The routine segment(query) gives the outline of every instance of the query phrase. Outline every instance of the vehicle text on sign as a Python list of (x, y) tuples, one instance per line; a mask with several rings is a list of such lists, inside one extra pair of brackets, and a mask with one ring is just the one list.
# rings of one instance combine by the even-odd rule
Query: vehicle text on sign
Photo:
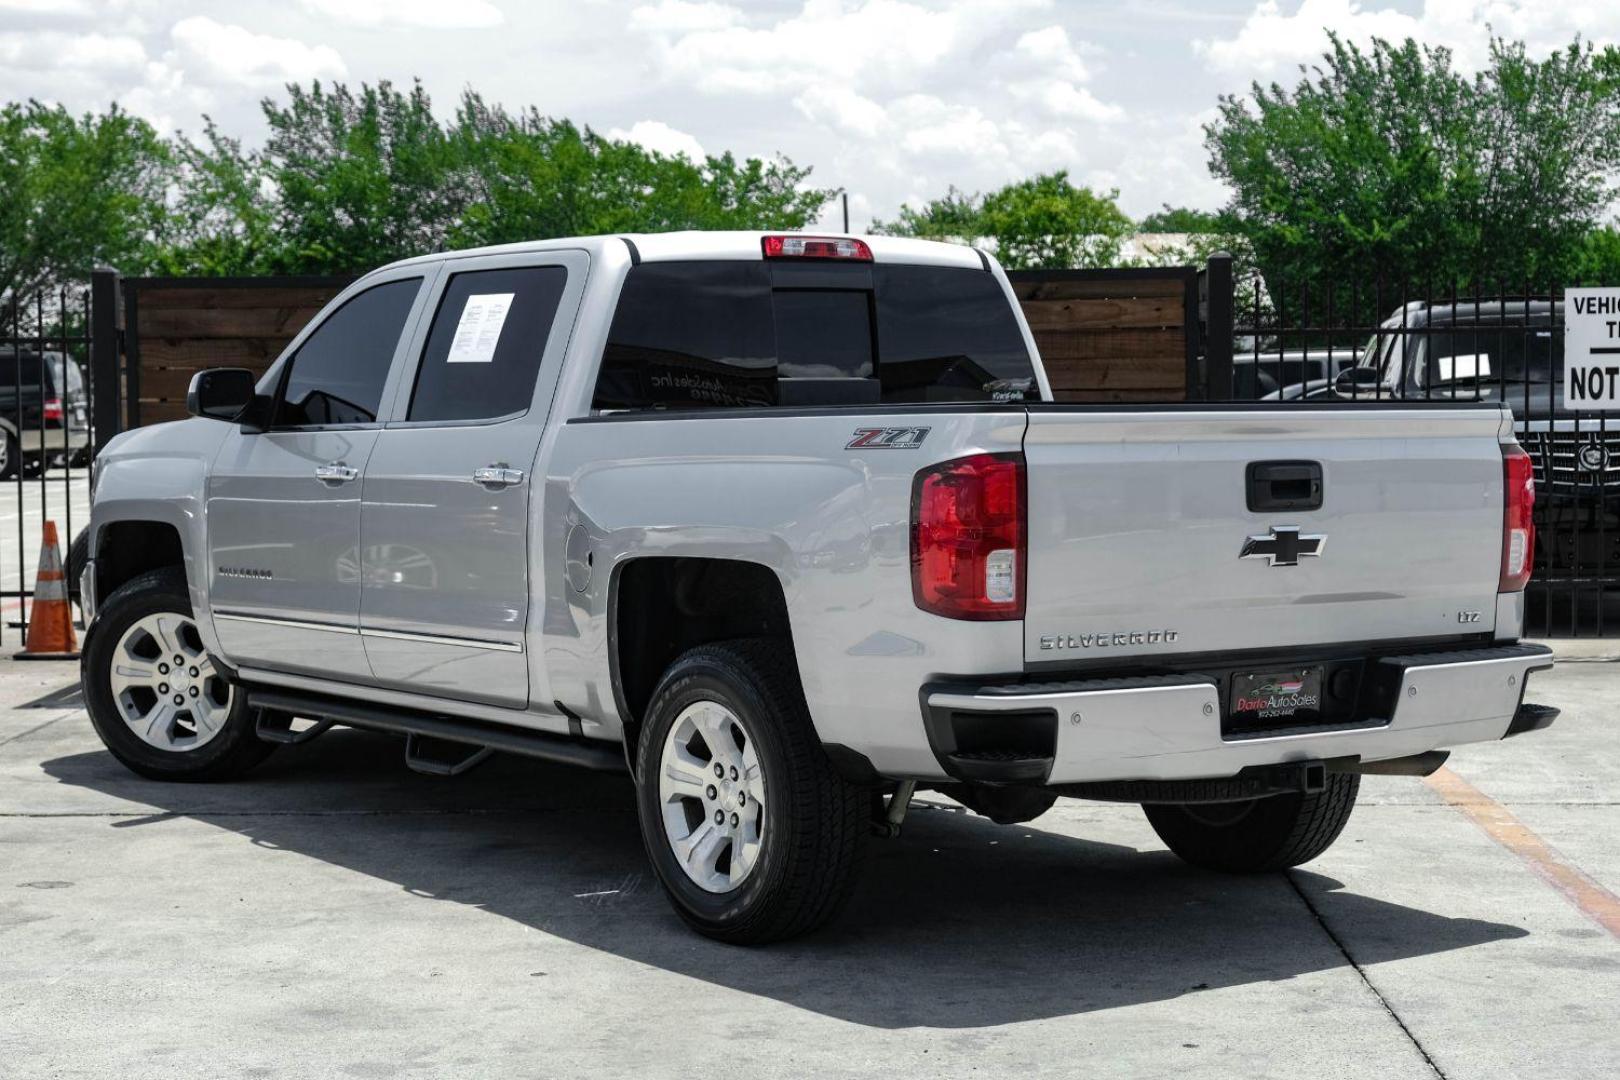
[(1620, 288), (1583, 288), (1566, 290), (1565, 302), (1564, 397), (1566, 407), (1573, 410), (1611, 410), (1620, 408)]

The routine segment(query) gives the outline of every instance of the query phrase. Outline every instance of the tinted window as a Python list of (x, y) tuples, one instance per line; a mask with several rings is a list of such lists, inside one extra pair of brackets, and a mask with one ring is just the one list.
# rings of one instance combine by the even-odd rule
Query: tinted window
[(938, 401), (1022, 401), (1038, 399), (1032, 362), (1009, 301), (994, 276), (983, 271), (941, 267), (879, 265), (874, 270), (882, 400), (886, 402)]
[(281, 427), (365, 423), (375, 422), (391, 361), (421, 280), (411, 279), (376, 286), (353, 297), (321, 324), (301, 346), (293, 358), (275, 423)]
[(593, 404), (598, 410), (658, 407), (689, 408), (775, 404), (776, 352), (767, 269), (761, 262), (647, 263), (632, 269), (626, 279), (610, 331)]
[(779, 378), (871, 378), (874, 370), (869, 291), (778, 289), (772, 293)]
[[(900, 265), (825, 265), (808, 274), (809, 264), (792, 264), (796, 272), (757, 261), (644, 264), (629, 272), (610, 333), (594, 404), (600, 409), (772, 406), (779, 400), (778, 379), (842, 379), (845, 386), (875, 379), (884, 402), (1023, 400), (1037, 396), (1032, 364), (1013, 312), (995, 277), (980, 270)], [(845, 394), (833, 400), (858, 400)]]
[(414, 421), (485, 420), (526, 411), (532, 399), (537, 374), (566, 281), (566, 269), (556, 266), (468, 272), (453, 276), (446, 287), (425, 346), (407, 418)]

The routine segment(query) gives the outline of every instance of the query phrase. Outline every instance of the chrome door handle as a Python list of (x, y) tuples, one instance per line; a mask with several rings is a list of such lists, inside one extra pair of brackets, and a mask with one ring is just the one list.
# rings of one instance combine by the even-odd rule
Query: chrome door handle
[(342, 483), (351, 481), (359, 477), (359, 470), (340, 462), (336, 462), (318, 466), (313, 473), (317, 479), (326, 483)]
[(502, 487), (521, 483), (525, 475), (523, 470), (508, 467), (503, 464), (497, 464), (475, 469), (472, 475), (474, 482), (487, 486)]

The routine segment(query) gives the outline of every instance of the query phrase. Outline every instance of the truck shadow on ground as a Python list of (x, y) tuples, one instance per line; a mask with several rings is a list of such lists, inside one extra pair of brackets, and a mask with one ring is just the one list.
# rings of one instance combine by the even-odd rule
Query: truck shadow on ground
[[(157, 784), (131, 775), (103, 751), (45, 761), (45, 771), (60, 782), (154, 807), (153, 816), (113, 819), (113, 828), (140, 828), (181, 815), (400, 886), (416, 898), (471, 906), (589, 947), (848, 1021), (880, 1028), (990, 1026), (1166, 1000), (1212, 988), (1285, 979), (1346, 965), (1344, 956), (1285, 877), (1234, 878), (1193, 872), (1167, 854), (1080, 839), (1031, 826), (1002, 827), (961, 810), (918, 808), (899, 841), (873, 842), (862, 886), (841, 922), (810, 939), (754, 951), (718, 945), (691, 934), (670, 910), (646, 867), (627, 778), (503, 757), (464, 777), (443, 781), (405, 771), (396, 739), (341, 729), (312, 744), (281, 751), (250, 778), (230, 785)], [(1336, 880), (1298, 870), (1293, 878), (1331, 927), (1355, 926), (1355, 960), (1363, 965), (1454, 950), (1525, 935), (1519, 927), (1442, 915), (1347, 893)], [(285, 928), (263, 923), (264, 933), (308, 933), (290, 912)]]

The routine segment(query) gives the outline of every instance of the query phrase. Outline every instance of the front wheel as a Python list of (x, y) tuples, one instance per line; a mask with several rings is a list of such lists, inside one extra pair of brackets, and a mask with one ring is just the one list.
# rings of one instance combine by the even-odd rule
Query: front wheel
[(179, 568), (164, 568), (137, 576), (110, 594), (87, 635), (81, 658), (81, 676), (88, 713), (97, 732), (112, 755), (137, 774), (158, 780), (209, 781), (236, 777), (265, 758), (275, 747), (256, 736), (253, 711), (225, 674), (216, 667), (194, 621), (184, 574)]
[(680, 916), (701, 934), (733, 944), (761, 944), (807, 933), (833, 918), (849, 895), (862, 860), (869, 823), (868, 793), (840, 778), (815, 736), (788, 646), (776, 642), (748, 640), (693, 648), (672, 663), (655, 692), (639, 736), (637, 763), (639, 817), (645, 845), (656, 874)]
[(1361, 779), (1358, 774), (1330, 773), (1321, 792), (1280, 795), (1238, 802), (1205, 804), (1148, 804), (1143, 807), (1151, 826), (1171, 851), (1188, 863), (1208, 869), (1236, 873), (1273, 871), (1303, 864), (1322, 854), (1339, 837), (1354, 807)]

